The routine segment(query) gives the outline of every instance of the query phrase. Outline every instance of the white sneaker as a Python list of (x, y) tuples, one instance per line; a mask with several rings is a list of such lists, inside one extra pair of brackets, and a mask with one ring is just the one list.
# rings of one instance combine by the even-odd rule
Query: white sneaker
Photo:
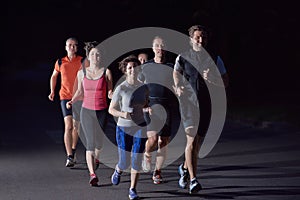
[(75, 164), (74, 159), (73, 159), (69, 157), (68, 156), (66, 163), (66, 165), (64, 166), (69, 167), (73, 167)]

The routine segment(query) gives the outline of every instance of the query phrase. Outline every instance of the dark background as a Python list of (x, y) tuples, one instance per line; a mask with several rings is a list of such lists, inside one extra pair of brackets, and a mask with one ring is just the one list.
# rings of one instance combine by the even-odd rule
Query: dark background
[[(64, 45), (67, 38), (74, 36), (80, 40), (80, 50), (83, 46), (83, 42), (96, 40), (100, 42), (120, 32), (134, 28), (151, 26), (168, 28), (187, 34), (187, 29), (193, 24), (201, 24), (210, 28), (212, 34), (208, 45), (220, 54), (224, 61), (230, 77), (230, 86), (228, 90), (230, 106), (239, 105), (245, 106), (266, 105), (286, 105), (298, 107), (300, 86), (298, 75), (300, 71), (299, 26), (299, 10), (295, 1), (211, 0), (153, 0), (149, 1), (137, 0), (118, 0), (102, 1), (70, 0), (66, 1), (54, 0), (45, 0), (40, 2), (20, 1), (6, 1), (1, 4), (1, 29), (0, 33), (1, 51), (1, 97), (3, 106), (2, 113), (2, 124), (12, 120), (22, 124), (22, 119), (28, 117), (37, 119), (52, 113), (60, 113), (59, 106), (50, 103), (47, 98), (49, 91), (49, 81), (56, 59), (65, 55)], [(50, 123), (46, 126), (53, 127), (58, 126)], [(10, 112), (10, 117), (4, 115)], [(80, 53), (84, 55), (82, 49)]]

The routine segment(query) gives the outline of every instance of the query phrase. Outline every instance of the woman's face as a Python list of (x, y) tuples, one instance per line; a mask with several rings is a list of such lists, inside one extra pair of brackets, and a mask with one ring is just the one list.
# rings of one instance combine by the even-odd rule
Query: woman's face
[(126, 75), (129, 77), (137, 77), (138, 73), (138, 64), (134, 62), (128, 62), (127, 66), (126, 67)]
[(101, 56), (100, 58), (100, 53), (98, 49), (96, 48), (92, 48), (90, 52), (89, 53), (89, 59), (90, 63), (96, 64), (100, 63), (100, 60)]

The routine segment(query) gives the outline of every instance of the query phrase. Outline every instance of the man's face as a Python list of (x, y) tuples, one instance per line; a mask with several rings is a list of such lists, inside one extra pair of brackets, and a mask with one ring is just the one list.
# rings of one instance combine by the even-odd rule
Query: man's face
[(153, 44), (152, 48), (155, 55), (155, 56), (162, 57), (163, 57), (163, 56), (165, 52), (165, 45), (162, 39), (161, 38), (157, 38), (153, 40)]
[(193, 48), (198, 48), (205, 47), (207, 42), (207, 38), (204, 32), (197, 30), (192, 34), (194, 35), (190, 38), (191, 40), (191, 42), (193, 46)]
[(141, 63), (141, 64), (145, 63), (148, 59), (147, 55), (143, 53), (138, 55), (138, 59)]
[(77, 51), (77, 47), (78, 45), (76, 41), (72, 40), (67, 40), (66, 42), (66, 46), (65, 48), (69, 55), (70, 54), (75, 54)]

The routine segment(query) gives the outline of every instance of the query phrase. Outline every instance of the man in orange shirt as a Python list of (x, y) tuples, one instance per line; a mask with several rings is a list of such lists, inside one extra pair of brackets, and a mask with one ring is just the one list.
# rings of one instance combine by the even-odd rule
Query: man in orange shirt
[(54, 101), (55, 91), (58, 76), (61, 75), (61, 87), (59, 93), (61, 103), (61, 107), (64, 119), (64, 141), (67, 157), (66, 167), (73, 167), (75, 163), (75, 158), (74, 160), (75, 155), (76, 147), (78, 140), (78, 134), (79, 120), (76, 116), (72, 117), (72, 109), (66, 109), (66, 103), (72, 99), (74, 89), (74, 85), (78, 70), (81, 68), (81, 64), (82, 58), (81, 56), (77, 55), (78, 41), (76, 38), (70, 38), (66, 40), (65, 51), (66, 49), (68, 55), (56, 61), (54, 69), (52, 75), (50, 79), (50, 93), (48, 97), (51, 101)]

